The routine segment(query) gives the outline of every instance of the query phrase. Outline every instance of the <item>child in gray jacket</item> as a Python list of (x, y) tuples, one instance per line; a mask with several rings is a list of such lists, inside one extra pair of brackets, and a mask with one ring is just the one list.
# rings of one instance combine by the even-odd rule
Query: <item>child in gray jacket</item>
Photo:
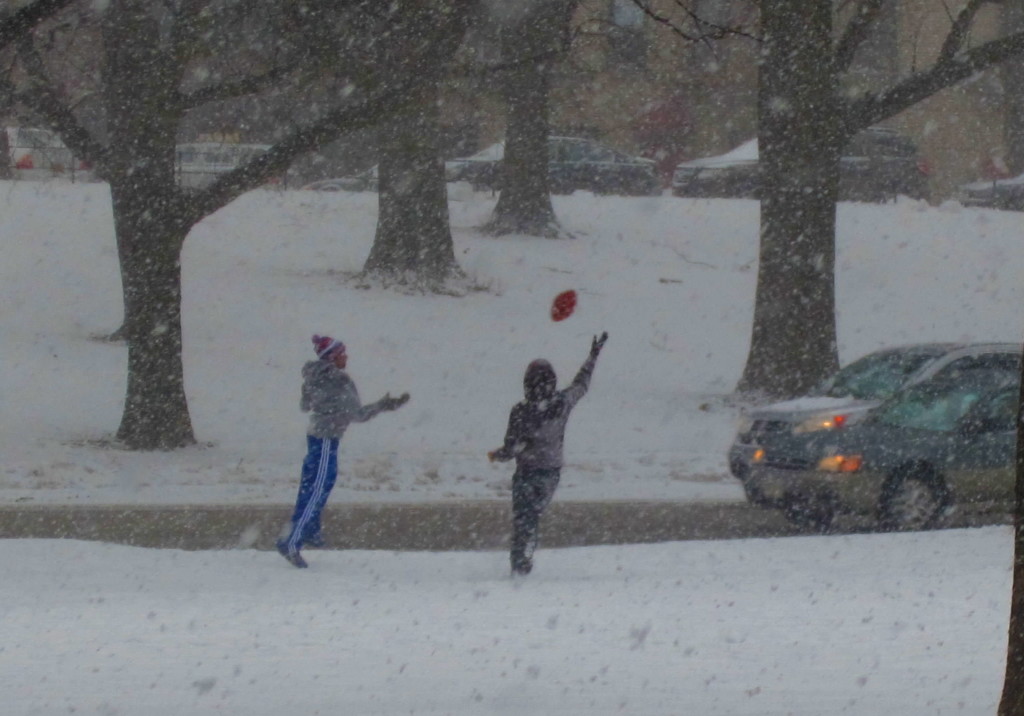
[(383, 411), (396, 410), (409, 400), (408, 392), (395, 399), (388, 394), (373, 404), (362, 405), (354, 383), (345, 371), (347, 364), (347, 352), (343, 343), (328, 336), (314, 335), (312, 339), (318, 359), (305, 364), (302, 370), (303, 382), (300, 403), (301, 411), (312, 412), (307, 436), (307, 454), (303, 462), (299, 491), (287, 537), (277, 540), (277, 550), (294, 566), (304, 568), (308, 566), (300, 552), (304, 543), (322, 547), (321, 514), (337, 478), (337, 454), (340, 440), (350, 423), (368, 421)]
[(532, 556), (537, 546), (540, 517), (551, 501), (558, 484), (563, 463), (564, 434), (570, 412), (587, 391), (594, 366), (607, 338), (607, 332), (593, 339), (590, 352), (570, 385), (562, 391), (556, 391), (557, 381), (554, 369), (548, 361), (542, 359), (534, 360), (528, 365), (524, 377), (525, 399), (512, 408), (503, 446), (487, 454), (491, 461), (516, 460), (516, 467), (512, 480), (513, 518), (513, 534), (510, 557), (512, 573), (524, 575), (532, 570)]

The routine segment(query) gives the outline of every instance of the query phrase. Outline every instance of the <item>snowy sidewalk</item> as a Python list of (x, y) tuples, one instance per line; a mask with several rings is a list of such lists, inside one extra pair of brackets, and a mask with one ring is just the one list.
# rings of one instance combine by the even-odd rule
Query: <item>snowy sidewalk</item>
[[(68, 538), (103, 541), (143, 547), (191, 549), (272, 548), (275, 537), (290, 516), (290, 506), (230, 505), (58, 506), (30, 505), (0, 507), (0, 538)], [(776, 512), (757, 509), (737, 502), (554, 502), (542, 522), (542, 542), (547, 547), (663, 542), (667, 541), (797, 534)], [(498, 550), (506, 548), (511, 520), (510, 504), (503, 501), (470, 501), (444, 504), (330, 504), (324, 514), (324, 532), (335, 549), (427, 550)]]
[[(0, 538), (68, 538), (108, 542), (141, 547), (199, 550), (244, 548), (271, 549), (280, 530), (290, 517), (291, 506), (230, 505), (50, 506), (0, 506)], [(548, 548), (677, 541), (788, 536), (802, 534), (774, 510), (766, 510), (735, 502), (554, 502), (542, 521), (542, 544)], [(324, 531), (333, 549), (367, 549), (403, 551), (502, 550), (508, 546), (511, 513), (507, 501), (466, 501), (440, 504), (382, 504), (332, 503), (324, 513)], [(969, 527), (1012, 524), (1011, 516), (996, 511), (956, 513), (945, 527)], [(838, 522), (836, 532), (873, 532), (871, 521), (845, 517)]]

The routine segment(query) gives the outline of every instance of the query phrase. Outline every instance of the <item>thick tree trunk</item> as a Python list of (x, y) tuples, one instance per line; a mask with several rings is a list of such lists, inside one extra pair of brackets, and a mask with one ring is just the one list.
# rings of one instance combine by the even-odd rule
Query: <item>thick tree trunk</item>
[(1009, 621), (1007, 655), (1003, 689), (997, 712), (998, 716), (1024, 716), (1024, 428), (1024, 372), (1022, 374), (1017, 433), (1014, 532), (1014, 552), (1012, 574), (1012, 586)]
[[(1016, 57), (1004, 62), (999, 69), (1003, 89), (1004, 113), (1004, 140), (1006, 151), (1005, 160), (1011, 174), (1015, 176), (1024, 171), (1024, 59)], [(1015, 33), (1024, 30), (1024, 0), (1011, 0), (1002, 4), (1002, 20), (1003, 30), (1007, 33)]]
[(765, 40), (759, 91), (759, 130), (761, 181), (761, 237), (760, 260), (750, 354), (737, 390), (775, 397), (801, 395), (837, 369), (834, 281), (835, 220), (840, 152), (845, 140), (840, 124), (832, 66), (831, 5), (827, 3), (808, 4), (802, 0), (765, 0), (762, 12)]
[(550, 78), (549, 63), (534, 60), (524, 62), (510, 70), (505, 85), (507, 116), (506, 144), (501, 171), (501, 192), (491, 219), (484, 228), (486, 232), (496, 235), (513, 234), (558, 237), (558, 224), (551, 201), (548, 177), (549, 160), (547, 138), (549, 134), (548, 101)]
[(173, 203), (158, 201), (140, 201), (140, 195), (153, 196), (159, 192), (139, 192), (139, 186), (111, 186), (125, 306), (124, 333), (128, 343), (128, 371), (125, 403), (117, 438), (133, 449), (148, 450), (177, 448), (195, 443), (184, 387), (182, 348), (180, 255), (187, 230), (174, 214)]
[(128, 378), (122, 418), (116, 437), (132, 450), (176, 449), (195, 442), (184, 389), (182, 350), (180, 255), (189, 228), (173, 175), (177, 124), (181, 113), (176, 90), (183, 68), (174, 63), (172, 55), (161, 51), (161, 27), (145, 0), (116, 0), (103, 22), (104, 42), (103, 87), (111, 152), (108, 164), (115, 229), (121, 273), (125, 316), (121, 331), (128, 344)]
[(437, 85), (430, 83), (420, 89), (420, 98), (382, 127), (378, 185), (379, 215), (374, 243), (364, 266), (364, 273), (387, 283), (395, 283), (419, 290), (440, 291), (447, 280), (463, 276), (455, 258), (449, 220), (444, 166), (440, 158), (437, 92)]
[(553, 0), (530, 6), (524, 15), (502, 31), (502, 55), (510, 65), (504, 80), (506, 108), (506, 142), (501, 177), (501, 192), (492, 217), (483, 230), (495, 235), (515, 233), (555, 238), (560, 235), (559, 225), (551, 202), (548, 171), (549, 91), (554, 63), (567, 51), (569, 23), (572, 11), (576, 4), (573, 0)]

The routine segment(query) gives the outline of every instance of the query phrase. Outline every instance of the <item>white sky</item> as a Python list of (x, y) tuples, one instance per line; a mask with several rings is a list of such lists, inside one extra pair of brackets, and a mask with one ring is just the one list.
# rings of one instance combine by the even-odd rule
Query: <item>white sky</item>
[[(124, 348), (91, 339), (119, 325), (122, 299), (105, 187), (0, 183), (1, 315), (0, 501), (8, 503), (290, 503), (304, 448), (305, 417), (298, 411), (299, 368), (313, 355), (309, 335), (326, 332), (348, 343), (351, 372), (365, 400), (409, 390), (414, 398), (402, 410), (353, 427), (342, 443), (340, 480), (331, 502), (507, 499), (511, 467), (486, 463), (485, 452), (499, 444), (527, 362), (547, 356), (566, 383), (601, 329), (611, 333), (590, 390), (571, 420), (559, 499), (741, 500), (740, 487), (726, 475), (725, 455), (740, 407), (730, 396), (747, 354), (756, 270), (757, 210), (755, 202), (637, 198), (555, 197), (557, 213), (576, 239), (484, 238), (473, 229), (487, 218), (494, 199), (455, 186), (451, 203), (457, 257), (481, 290), (459, 297), (409, 297), (361, 287), (350, 279), (369, 251), (375, 220), (375, 195), (255, 191), (202, 223), (189, 237), (183, 258), (186, 381), (200, 447), (171, 453), (135, 454), (91, 446), (117, 428), (124, 387)], [(1012, 544), (1009, 528), (987, 528), (896, 536), (875, 535), (544, 550), (528, 580), (509, 581), (505, 553), (310, 552), (311, 569), (296, 571), (274, 553), (245, 551), (190, 553), (60, 541), (0, 541), (0, 687), (7, 714), (176, 714), (527, 714), (990, 714), (1002, 681)], [(837, 264), (840, 350), (844, 363), (883, 345), (932, 340), (1021, 340), (1024, 250), (1020, 215), (904, 201), (889, 206), (841, 205)], [(557, 325), (548, 319), (550, 300), (567, 287), (580, 292), (577, 314)]]

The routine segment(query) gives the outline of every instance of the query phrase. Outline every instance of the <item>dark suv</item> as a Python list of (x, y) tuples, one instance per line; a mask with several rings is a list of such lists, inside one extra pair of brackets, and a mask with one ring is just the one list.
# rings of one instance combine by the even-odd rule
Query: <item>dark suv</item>
[[(902, 195), (917, 199), (927, 198), (928, 166), (921, 158), (914, 142), (905, 135), (887, 128), (873, 127), (859, 133), (852, 138), (841, 157), (839, 193), (840, 200), (851, 201), (884, 202)], [(678, 165), (672, 178), (672, 193), (680, 197), (729, 198), (759, 198), (760, 180), (757, 139), (752, 139), (726, 154), (695, 160)]]

